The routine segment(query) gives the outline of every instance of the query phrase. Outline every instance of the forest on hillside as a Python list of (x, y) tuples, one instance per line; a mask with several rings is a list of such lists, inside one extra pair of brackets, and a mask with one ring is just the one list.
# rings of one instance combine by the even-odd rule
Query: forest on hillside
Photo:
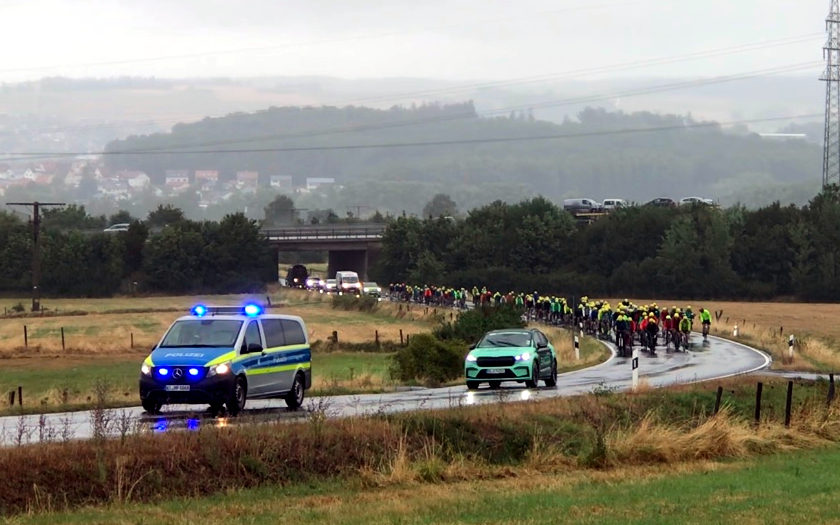
[[(579, 196), (596, 198), (619, 197), (643, 203), (657, 196), (680, 197), (697, 194), (731, 205), (733, 197), (750, 204), (751, 193), (770, 203), (781, 193), (795, 194), (798, 201), (809, 197), (810, 183), (821, 178), (821, 148), (802, 139), (784, 140), (763, 138), (740, 127), (731, 130), (714, 123), (696, 121), (690, 116), (614, 112), (589, 108), (560, 124), (536, 120), (528, 112), (516, 111), (505, 117), (480, 117), (470, 102), (461, 104), (400, 107), (383, 110), (360, 107), (275, 107), (255, 113), (240, 113), (174, 126), (172, 132), (130, 137), (109, 143), (107, 162), (110, 169), (141, 169), (160, 182), (168, 169), (216, 169), (228, 180), (241, 170), (258, 170), (266, 186), (269, 175), (291, 175), (299, 186), (309, 177), (332, 177), (341, 185), (371, 187), (387, 182), (436, 185), (434, 192), (444, 185), (455, 194), (477, 186), (492, 185), (516, 189), (516, 197), (539, 194), (553, 200)], [(389, 202), (405, 193), (399, 183), (382, 187), (389, 193), (380, 199)], [(420, 205), (432, 196), (422, 196)]]

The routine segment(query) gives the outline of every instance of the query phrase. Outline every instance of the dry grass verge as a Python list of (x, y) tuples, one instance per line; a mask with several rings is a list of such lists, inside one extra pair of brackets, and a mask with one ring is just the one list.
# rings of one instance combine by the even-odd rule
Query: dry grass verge
[[(303, 422), (237, 426), (163, 435), (136, 435), (117, 440), (57, 443), (0, 450), (0, 466), (7, 482), (0, 486), (0, 509), (5, 514), (134, 500), (153, 501), (180, 496), (192, 496), (261, 485), (281, 485), (311, 480), (344, 479), (369, 487), (401, 483), (429, 483), (527, 476), (529, 472), (562, 472), (590, 468), (607, 469), (748, 456), (817, 446), (840, 439), (840, 415), (834, 407), (825, 407), (825, 384), (799, 384), (793, 428), (787, 429), (779, 424), (778, 411), (770, 410), (757, 428), (748, 418), (753, 385), (730, 380), (724, 411), (711, 417), (712, 385), (630, 395), (606, 393), (506, 405), (503, 411), (497, 406), (458, 407), (448, 410), (340, 420), (325, 420), (329, 407), (314, 408)], [(766, 403), (775, 404), (784, 389), (768, 385)]]

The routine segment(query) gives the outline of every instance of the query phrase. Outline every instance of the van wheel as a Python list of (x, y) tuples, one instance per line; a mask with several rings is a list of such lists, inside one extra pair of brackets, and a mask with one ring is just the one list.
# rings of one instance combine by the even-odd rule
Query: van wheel
[(244, 408), (247, 396), (247, 383), (244, 377), (238, 377), (234, 388), (230, 398), (225, 403), (227, 413), (231, 416), (237, 416)]
[(162, 403), (155, 401), (152, 399), (146, 399), (141, 401), (141, 404), (144, 410), (149, 414), (158, 414), (162, 407)]
[(298, 409), (303, 403), (305, 392), (305, 387), (303, 375), (299, 373), (296, 375), (291, 389), (284, 399), (289, 409), (294, 410)]
[(478, 389), (480, 382), (476, 381), (470, 381), (469, 379), (466, 383), (468, 390), (474, 390)]

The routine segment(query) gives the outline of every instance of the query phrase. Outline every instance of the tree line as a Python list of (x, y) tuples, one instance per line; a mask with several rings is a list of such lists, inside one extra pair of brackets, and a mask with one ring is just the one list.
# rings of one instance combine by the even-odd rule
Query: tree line
[(534, 291), (579, 295), (766, 299), (782, 297), (831, 301), (840, 299), (840, 188), (829, 187), (803, 206), (773, 204), (753, 211), (740, 206), (723, 209), (707, 206), (668, 208), (641, 206), (619, 210), (589, 225), (577, 225), (573, 217), (545, 198), (535, 198), (511, 205), (498, 201), (469, 212), (463, 220), (454, 221), (449, 218), (395, 218), (388, 224), (383, 241), (383, 249), (374, 274), (382, 281), (469, 287), (476, 285), (503, 291)]
[[(105, 232), (90, 229), (100, 227), (106, 222), (104, 218), (87, 216), (84, 207), (70, 206), (64, 209), (44, 210), (41, 231), (41, 292), (48, 295), (79, 296), (109, 296), (119, 292), (202, 293), (254, 292), (263, 289), (266, 282), (277, 280), (277, 254), (259, 232), (259, 224), (240, 213), (229, 215), (218, 221), (195, 222), (186, 219), (178, 208), (162, 206), (150, 213), (145, 221), (133, 219), (126, 232)], [(32, 225), (12, 214), (0, 211), (0, 292), (27, 292), (31, 291), (33, 234)], [(117, 214), (109, 219), (113, 222), (129, 222), (127, 214)]]

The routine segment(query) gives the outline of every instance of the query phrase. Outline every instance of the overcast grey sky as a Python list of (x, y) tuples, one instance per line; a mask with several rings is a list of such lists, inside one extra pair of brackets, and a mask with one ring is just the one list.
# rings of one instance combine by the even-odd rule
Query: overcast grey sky
[[(719, 75), (819, 61), (829, 0), (393, 0), (25, 0), (0, 2), (0, 45), (4, 51), (0, 69), (0, 83), (55, 75), (108, 77), (122, 75), (170, 77), (321, 75), (354, 78), (409, 76), (457, 80), (497, 80), (553, 74), (602, 65), (626, 63), (651, 58), (680, 55), (790, 37), (801, 37), (802, 41), (764, 49), (622, 71), (622, 75), (645, 76)], [(796, 73), (818, 76), (820, 68), (814, 64)]]

